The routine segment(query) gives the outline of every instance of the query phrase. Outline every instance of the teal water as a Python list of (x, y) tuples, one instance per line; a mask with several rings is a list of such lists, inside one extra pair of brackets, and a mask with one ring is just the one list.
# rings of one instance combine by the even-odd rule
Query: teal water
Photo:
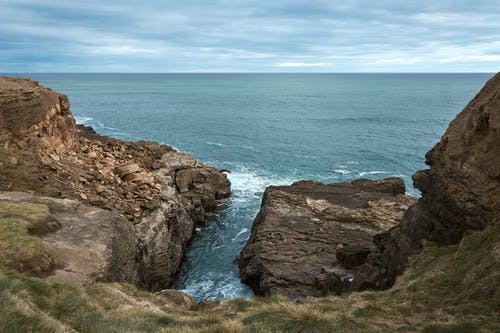
[(192, 155), (209, 165), (231, 170), (230, 179), (233, 185), (233, 196), (227, 200), (228, 208), (220, 213), (218, 219), (197, 232), (176, 287), (202, 301), (251, 295), (251, 290), (239, 282), (238, 270), (234, 261), (247, 239), (265, 187), (271, 184), (287, 184), (300, 179), (312, 179), (324, 182), (338, 182), (361, 177), (374, 178), (397, 176), (404, 178), (410, 194), (419, 195), (411, 186), (411, 175), (417, 170), (425, 168), (424, 155), (439, 139), (448, 124), (492, 75), (488, 74), (35, 74), (29, 74), (43, 84), (69, 96), (72, 110), (78, 122), (92, 126), (100, 133), (127, 140), (152, 140), (167, 144)]

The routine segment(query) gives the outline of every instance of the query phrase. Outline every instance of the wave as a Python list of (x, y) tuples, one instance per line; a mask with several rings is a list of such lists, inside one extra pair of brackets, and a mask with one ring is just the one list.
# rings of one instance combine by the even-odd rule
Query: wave
[(86, 125), (87, 125), (94, 121), (94, 119), (90, 117), (82, 116), (74, 116), (75, 121), (77, 124)]
[(339, 173), (342, 174), (342, 175), (351, 173), (352, 171), (344, 169), (335, 169), (334, 171), (335, 173)]
[(225, 147), (227, 145), (221, 144), (223, 143), (211, 142), (206, 142), (206, 144), (211, 145), (213, 145), (221, 147)]
[(360, 172), (357, 174), (361, 177), (363, 177), (367, 175), (385, 174), (387, 174), (390, 172), (383, 171), (369, 171), (365, 172)]

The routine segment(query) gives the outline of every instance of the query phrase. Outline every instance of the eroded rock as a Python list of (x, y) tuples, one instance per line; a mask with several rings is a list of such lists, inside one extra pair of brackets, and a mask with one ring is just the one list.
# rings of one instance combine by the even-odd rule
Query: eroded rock
[(431, 169), (416, 172), (413, 177), (414, 185), (421, 190), (422, 196), (415, 205), (409, 208), (400, 225), (376, 237), (375, 241), (379, 253), (369, 257), (366, 264), (359, 268), (360, 279), (365, 279), (365, 284), (372, 288), (383, 289), (391, 287), (399, 274), (403, 272), (407, 265), (409, 256), (419, 253), (422, 247), (422, 240), (427, 239), (443, 245), (453, 244), (461, 240), (463, 236), (474, 230), (482, 229), (490, 225), (500, 225), (500, 74), (496, 74), (451, 123), (439, 142), (433, 149), (426, 154), (426, 162)]
[(351, 268), (361, 265), (367, 258), (366, 248), (370, 249), (373, 237), (377, 234), (394, 226), (399, 222), (408, 206), (414, 202), (413, 198), (404, 195), (405, 189), (403, 181), (398, 178), (390, 178), (373, 182), (364, 178), (350, 183), (325, 184), (309, 181), (301, 181), (288, 186), (271, 186), (266, 189), (261, 208), (254, 222), (251, 235), (239, 258), (239, 264), (242, 281), (249, 284), (258, 295), (271, 295), (280, 294), (295, 298), (310, 296), (321, 296), (331, 293), (339, 293), (355, 288)]
[(48, 278), (55, 281), (79, 286), (93, 283), (97, 281), (112, 281), (134, 283), (138, 283), (138, 277), (135, 260), (136, 250), (136, 241), (132, 226), (124, 217), (117, 213), (90, 206), (74, 200), (39, 197), (23, 192), (0, 192), (0, 201), (5, 202), (37, 203), (51, 207), (51, 219), (33, 226), (30, 232), (40, 236), (55, 262), (55, 268)]

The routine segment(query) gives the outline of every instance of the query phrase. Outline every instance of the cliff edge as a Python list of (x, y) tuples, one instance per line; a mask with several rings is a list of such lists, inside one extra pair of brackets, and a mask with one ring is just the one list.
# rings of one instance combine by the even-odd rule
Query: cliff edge
[[(85, 211), (89, 206), (95, 216), (109, 216), (115, 223), (110, 230), (130, 230), (133, 235), (133, 254), (126, 252), (135, 269), (127, 268), (123, 270), (130, 273), (120, 275), (120, 281), (129, 282), (150, 290), (166, 289), (173, 284), (196, 227), (213, 216), (217, 206), (216, 201), (230, 195), (230, 182), (224, 174), (195, 160), (192, 156), (178, 152), (170, 147), (151, 142), (126, 142), (99, 135), (90, 128), (76, 125), (71, 113), (67, 97), (42, 86), (32, 80), (0, 77), (0, 191), (28, 192), (47, 197), (76, 200), (81, 203), (80, 211)], [(112, 244), (104, 241), (96, 258), (103, 258), (104, 262), (113, 261)], [(82, 219), (75, 218), (74, 223), (90, 232), (101, 233), (99, 226), (92, 227), (82, 214)], [(80, 273), (89, 275), (76, 280), (99, 280), (113, 273), (89, 271)], [(66, 267), (72, 266), (69, 253), (76, 253), (75, 248), (65, 254), (58, 252), (61, 259), (55, 266)], [(87, 244), (83, 237), (92, 237), (82, 231), (82, 239), (78, 240), (78, 235), (72, 234), (74, 244)], [(115, 228), (117, 221), (128, 224), (127, 228)], [(72, 228), (71, 223), (60, 221), (61, 228)], [(128, 236), (123, 238), (128, 245), (130, 241)], [(58, 235), (70, 235), (58, 230)], [(9, 201), (9, 194), (4, 194), (5, 200)], [(102, 237), (95, 234), (96, 242)], [(48, 243), (49, 237), (45, 236), (44, 241)], [(78, 209), (73, 212), (78, 216)]]

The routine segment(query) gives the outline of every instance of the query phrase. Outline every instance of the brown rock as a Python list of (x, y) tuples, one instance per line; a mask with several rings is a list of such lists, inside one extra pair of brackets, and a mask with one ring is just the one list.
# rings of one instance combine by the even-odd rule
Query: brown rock
[(415, 205), (409, 208), (400, 225), (388, 232), (379, 235), (374, 239), (380, 254), (369, 256), (367, 263), (358, 268), (358, 280), (363, 280), (366, 287), (378, 289), (384, 289), (392, 286), (398, 274), (403, 272), (407, 264), (409, 256), (420, 252), (423, 239), (431, 240), (439, 244), (453, 244), (460, 241), (464, 235), (471, 231), (500, 224), (500, 73), (492, 78), (466, 107), (450, 124), (440, 141), (426, 156), (430, 169), (415, 173), (413, 177), (415, 186), (421, 190), (422, 196)]
[(15, 166), (16, 165), (18, 164), (18, 160), (15, 156), (11, 156), (9, 159), (9, 163)]
[(167, 289), (156, 293), (156, 295), (160, 297), (166, 303), (182, 309), (188, 310), (192, 308), (196, 303), (191, 297), (177, 290), (171, 289)]
[(117, 167), (117, 172), (119, 176), (123, 178), (124, 177), (130, 174), (137, 173), (135, 172), (139, 172), (143, 169), (137, 164), (136, 163), (127, 165)]
[[(170, 287), (174, 281), (193, 235), (195, 223), (203, 223), (217, 207), (215, 201), (230, 194), (230, 183), (221, 173), (198, 162), (189, 155), (180, 153), (167, 146), (151, 142), (126, 142), (98, 135), (92, 128), (81, 126), (76, 129), (66, 98), (29, 80), (15, 80), (0, 78), (0, 143), (8, 148), (21, 149), (25, 152), (36, 176), (36, 182), (29, 181), (22, 184), (24, 191), (39, 191), (43, 194), (63, 196), (90, 202), (95, 205), (109, 210), (113, 209), (126, 216), (134, 230), (133, 234), (138, 242), (136, 255), (131, 263), (137, 266), (139, 276), (138, 285), (151, 290), (158, 290)], [(180, 195), (175, 182), (176, 174), (183, 169), (191, 169), (185, 176), (189, 190)], [(39, 165), (47, 166), (36, 170)]]
[(132, 173), (128, 174), (124, 177), (122, 178), (126, 181), (128, 181), (134, 183), (138, 185), (149, 184), (154, 182), (154, 178), (150, 173), (144, 172), (138, 172), (136, 173)]
[[(352, 284), (352, 273), (349, 269), (361, 264), (366, 260), (375, 235), (396, 225), (403, 216), (403, 207), (415, 201), (404, 195), (404, 182), (398, 178), (389, 178), (382, 180), (372, 181), (364, 179), (347, 183), (329, 184), (307, 181), (297, 182), (290, 186), (272, 186), (267, 188), (264, 195), (261, 209), (254, 222), (250, 238), (238, 260), (242, 281), (250, 285), (258, 295), (272, 295), (281, 294), (294, 298), (312, 296), (322, 296), (329, 293), (340, 293), (349, 290)], [(359, 250), (348, 253), (345, 249), (351, 246), (357, 246)], [(360, 249), (368, 247), (368, 253)]]
[(16, 79), (4, 77), (0, 77), (0, 142), (10, 142), (21, 149), (30, 148), (50, 153), (56, 150), (67, 151), (74, 149), (78, 144), (74, 121), (69, 110), (69, 103), (66, 96), (54, 92), (39, 85), (37, 81), (26, 79)]
[[(0, 192), (0, 201), (17, 202), (32, 202), (58, 208), (52, 211), (50, 223), (57, 222), (57, 228), (48, 228), (49, 232), (44, 232), (41, 237), (44, 245), (48, 247), (57, 264), (55, 271), (50, 275), (49, 279), (59, 282), (80, 286), (100, 281), (114, 281), (136, 283), (138, 278), (135, 268), (135, 237), (131, 225), (116, 213), (93, 207), (71, 200), (65, 199), (41, 198), (22, 192)], [(40, 228), (44, 226), (36, 226)]]

